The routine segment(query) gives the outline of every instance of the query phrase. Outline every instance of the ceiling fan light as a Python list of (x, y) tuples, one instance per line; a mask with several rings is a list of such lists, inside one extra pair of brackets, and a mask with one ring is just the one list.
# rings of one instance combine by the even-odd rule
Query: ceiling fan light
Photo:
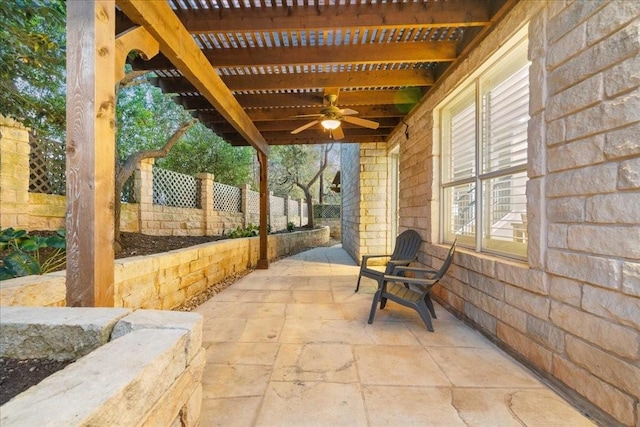
[(326, 129), (328, 130), (332, 130), (336, 129), (340, 126), (340, 122), (339, 120), (331, 119), (326, 119), (321, 121), (321, 125)]

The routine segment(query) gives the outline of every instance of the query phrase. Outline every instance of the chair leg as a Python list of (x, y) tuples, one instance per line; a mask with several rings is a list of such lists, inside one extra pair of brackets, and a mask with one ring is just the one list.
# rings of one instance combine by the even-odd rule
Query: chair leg
[(374, 319), (375, 314), (377, 307), (378, 301), (380, 298), (381, 292), (380, 288), (374, 295), (368, 321), (368, 324), (372, 324)]
[(420, 316), (430, 332), (434, 332), (434, 330), (431, 319), (429, 315), (428, 310), (426, 306), (426, 304), (422, 304), (418, 303), (416, 308)]
[(437, 319), (433, 303), (429, 295), (429, 293), (427, 293), (424, 299), (427, 306), (432, 317), (432, 318)]
[(359, 275), (357, 283), (355, 290), (356, 294), (359, 290), (360, 282), (362, 276), (360, 275)]

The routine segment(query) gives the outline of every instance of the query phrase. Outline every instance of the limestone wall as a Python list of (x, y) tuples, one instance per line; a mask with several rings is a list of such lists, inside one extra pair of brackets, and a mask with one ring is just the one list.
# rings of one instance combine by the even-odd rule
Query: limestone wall
[[(29, 358), (47, 358), (74, 362), (2, 405), (0, 413), (0, 422), (4, 427), (51, 424), (51, 414), (55, 412), (55, 425), (132, 425), (195, 426), (199, 424), (202, 395), (202, 375), (205, 363), (205, 351), (202, 347), (202, 316), (192, 313), (143, 310), (132, 312), (128, 309), (106, 308), (60, 308), (4, 307), (0, 321), (3, 333), (0, 345), (0, 357)], [(136, 395), (132, 400), (132, 389)]]
[(543, 374), (605, 425), (638, 426), (640, 386), (640, 137), (640, 3), (625, 1), (553, 1), (545, 2), (520, 2), (468, 58), (432, 91), (428, 99), (408, 119), (410, 139), (401, 134), (390, 144), (400, 144), (400, 226), (412, 228), (425, 223), (421, 233), (425, 242), (419, 259), (424, 264), (439, 266), (447, 251), (439, 242), (439, 147), (433, 136), (439, 132), (433, 110), (465, 78), (524, 24), (529, 23), (530, 107), (527, 202), (529, 246), (526, 263), (459, 248), (451, 271), (436, 292), (441, 301)]
[[(114, 289), (114, 306), (130, 308), (173, 309), (206, 288), (221, 281), (235, 273), (239, 273), (256, 266), (259, 258), (259, 237), (222, 240), (166, 253), (115, 260)], [(0, 282), (0, 306), (65, 306), (65, 272), (57, 272), (44, 275), (23, 277)], [(268, 236), (268, 259), (272, 261), (280, 257), (288, 255), (304, 248), (314, 247), (329, 242), (329, 227), (324, 227), (313, 230), (278, 234)]]
[[(244, 200), (242, 212), (230, 212), (214, 210), (213, 175), (204, 173), (196, 176), (200, 181), (200, 208), (182, 208), (153, 204), (153, 171), (154, 159), (145, 159), (139, 163), (134, 174), (136, 199), (140, 203), (123, 203), (120, 221), (121, 232), (138, 232), (149, 235), (174, 236), (210, 236), (227, 234), (235, 228), (259, 223), (259, 212), (254, 212)], [(66, 196), (33, 193), (29, 193), (29, 156), (30, 150), (28, 130), (18, 123), (0, 115), (0, 207), (0, 229), (10, 227), (29, 230), (57, 230), (65, 227), (66, 203)], [(307, 221), (299, 211), (291, 212), (287, 209), (288, 199), (284, 198), (285, 212), (271, 213), (269, 217), (272, 232), (285, 230), (288, 222), (292, 221), (298, 226), (306, 225)], [(242, 190), (243, 194), (249, 192), (250, 188), (247, 184)], [(283, 198), (273, 197), (274, 202), (282, 203)], [(303, 207), (301, 199), (296, 205)]]
[(343, 146), (342, 151), (342, 169), (341, 173), (342, 197), (342, 236), (343, 248), (359, 263), (362, 255), (369, 254), (384, 254), (392, 252), (396, 230), (392, 230), (391, 211), (389, 201), (391, 181), (387, 152), (387, 145), (382, 143), (362, 143)]

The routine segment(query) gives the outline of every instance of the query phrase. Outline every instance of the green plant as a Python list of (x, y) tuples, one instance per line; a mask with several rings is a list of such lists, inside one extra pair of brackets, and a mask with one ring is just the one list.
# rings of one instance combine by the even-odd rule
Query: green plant
[(64, 230), (57, 231), (55, 235), (47, 237), (39, 236), (30, 236), (26, 230), (15, 230), (10, 227), (0, 231), (0, 251), (5, 252), (0, 264), (0, 280), (37, 274), (44, 274), (56, 270), (65, 265), (66, 261), (66, 234)]
[(289, 232), (293, 232), (295, 229), (295, 224), (292, 222), (288, 222), (287, 225), (287, 229)]
[(229, 237), (232, 238), (250, 237), (257, 236), (259, 232), (259, 226), (249, 223), (247, 227), (243, 228), (239, 226), (234, 230), (229, 233)]

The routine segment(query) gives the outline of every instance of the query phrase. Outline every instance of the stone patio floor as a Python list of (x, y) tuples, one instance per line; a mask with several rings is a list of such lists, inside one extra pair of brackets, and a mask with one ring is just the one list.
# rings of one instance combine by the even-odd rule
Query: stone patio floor
[(593, 424), (532, 374), (485, 338), (436, 304), (435, 333), (428, 332), (416, 313), (390, 301), (384, 310), (378, 310), (373, 325), (366, 324), (376, 282), (364, 278), (359, 294), (354, 292), (359, 267), (339, 245), (331, 248), (317, 248), (271, 264), (269, 270), (255, 270), (194, 310), (204, 316), (203, 344), (206, 349), (207, 361), (203, 377), (202, 426), (494, 426), (580, 426)]

